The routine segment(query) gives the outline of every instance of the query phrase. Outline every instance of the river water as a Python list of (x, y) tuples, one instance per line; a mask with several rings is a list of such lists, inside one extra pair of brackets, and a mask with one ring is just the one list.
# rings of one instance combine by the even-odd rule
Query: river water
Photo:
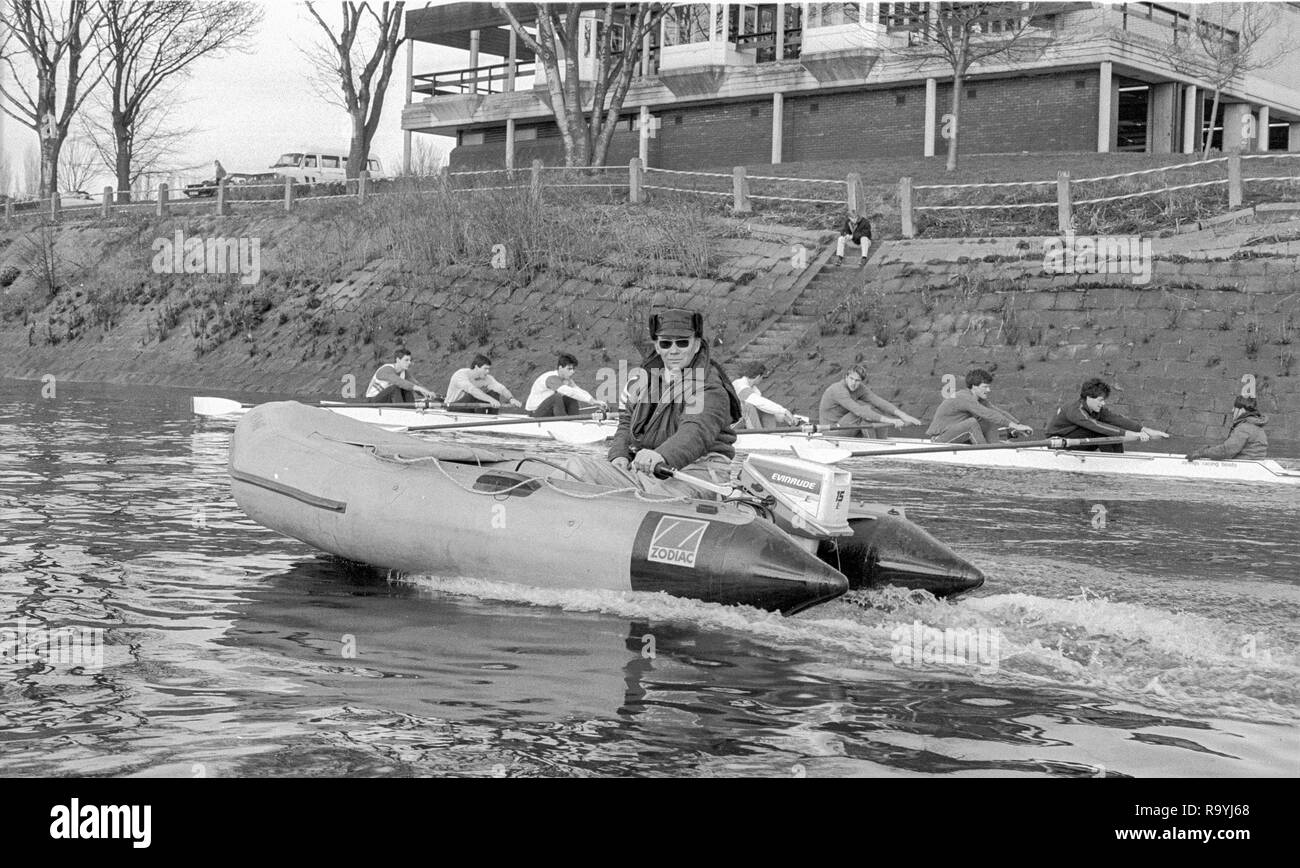
[[(0, 772), (7, 775), (288, 776), (568, 776), (574, 775), (805, 776), (1267, 776), (1300, 774), (1300, 489), (1281, 487), (1008, 472), (881, 462), (852, 464), (858, 489), (893, 503), (986, 571), (990, 581), (978, 591), (950, 603), (892, 590), (857, 593), (793, 617), (651, 595), (530, 590), (527, 577), (390, 576), (332, 559), (248, 521), (232, 500), (224, 464), (233, 423), (192, 418), (187, 391), (58, 384), (55, 396), (42, 399), (40, 383), (0, 381)], [(969, 638), (965, 655), (903, 657), (914, 632), (930, 627)], [(40, 648), (41, 631), (74, 638)]]

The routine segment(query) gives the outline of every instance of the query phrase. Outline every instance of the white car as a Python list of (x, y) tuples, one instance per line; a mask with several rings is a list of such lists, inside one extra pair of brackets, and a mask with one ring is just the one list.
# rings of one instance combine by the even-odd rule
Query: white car
[[(279, 177), (288, 177), (303, 183), (315, 183), (346, 180), (347, 151), (327, 151), (319, 149), (305, 149), (282, 154), (271, 168)], [(367, 170), (372, 180), (385, 177), (381, 162), (376, 158), (372, 157), (367, 160)]]

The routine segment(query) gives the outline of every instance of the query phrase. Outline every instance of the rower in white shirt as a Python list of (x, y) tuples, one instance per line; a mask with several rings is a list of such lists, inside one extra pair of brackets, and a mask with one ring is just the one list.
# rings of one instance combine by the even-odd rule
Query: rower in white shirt
[(525, 405), (525, 410), (535, 417), (553, 417), (578, 415), (586, 409), (605, 409), (606, 405), (576, 384), (573, 379), (578, 366), (578, 359), (570, 353), (562, 352), (558, 357), (556, 369), (542, 374), (535, 379)]
[(742, 420), (734, 427), (752, 429), (773, 428), (800, 424), (806, 420), (777, 403), (762, 396), (758, 384), (768, 372), (763, 362), (752, 362), (743, 367), (743, 376), (732, 381), (732, 386), (742, 403)]

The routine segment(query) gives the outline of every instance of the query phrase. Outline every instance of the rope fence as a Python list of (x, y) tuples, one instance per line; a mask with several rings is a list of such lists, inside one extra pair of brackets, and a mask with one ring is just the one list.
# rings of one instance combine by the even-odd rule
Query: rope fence
[[(163, 183), (155, 192), (131, 195), (131, 202), (115, 201), (122, 195), (106, 187), (99, 205), (82, 201), (65, 207), (57, 195), (50, 198), (3, 202), (3, 221), (6, 226), (23, 217), (84, 220), (147, 208), (162, 216), (183, 205), (188, 214), (209, 206), (219, 215), (227, 214), (233, 201), (243, 206), (278, 205), (290, 213), (297, 201), (358, 200), (397, 193), (529, 191), (539, 197), (547, 190), (604, 190), (624, 196), (630, 204), (642, 204), (648, 191), (730, 199), (734, 214), (751, 214), (755, 203), (863, 210), (864, 198), (860, 175), (851, 172), (844, 179), (749, 175), (743, 165), (729, 173), (646, 167), (635, 157), (627, 166), (583, 167), (547, 166), (534, 159), (530, 167), (450, 171), (445, 167), (437, 174), (417, 177), (436, 185), (433, 189), (395, 190), (388, 183), (377, 186), (366, 171), (356, 178), (309, 185), (288, 178), (274, 182), (233, 183), (227, 178), (173, 192)], [(1057, 207), (1060, 231), (1073, 227), (1073, 209), (1226, 185), (1229, 208), (1241, 207), (1244, 183), (1300, 183), (1300, 175), (1242, 176), (1243, 161), (1300, 159), (1300, 153), (1231, 154), (1218, 158), (1074, 180), (1061, 171), (1056, 179), (941, 185), (913, 185), (907, 176), (899, 180), (898, 196), (903, 238), (916, 237), (916, 215), (926, 212), (958, 213)], [(1226, 167), (1225, 177), (1075, 199), (1079, 185), (1115, 182), (1219, 165)], [(1028, 190), (1056, 185), (1056, 201), (944, 202), (944, 193), (959, 195), (981, 190)], [(782, 189), (751, 192), (750, 184), (831, 185), (841, 196), (796, 195), (802, 191)], [(919, 192), (938, 196), (938, 201), (923, 204), (914, 200)], [(693, 187), (690, 179), (708, 179), (708, 183)], [(729, 179), (731, 191), (720, 188)], [(499, 182), (479, 185), (479, 180)]]
[[(1300, 181), (1300, 176), (1243, 176), (1242, 165), (1246, 160), (1288, 159), (1300, 157), (1300, 153), (1233, 154), (1216, 158), (1088, 178), (1071, 179), (1068, 172), (1059, 172), (1056, 180), (942, 185), (912, 185), (910, 177), (900, 178), (898, 194), (903, 238), (916, 238), (916, 214), (923, 212), (973, 212), (1019, 209), (1057, 208), (1058, 232), (1070, 232), (1075, 224), (1073, 211), (1075, 207), (1103, 205), (1176, 193), (1181, 191), (1226, 186), (1229, 209), (1241, 208), (1245, 182), (1289, 183)], [(919, 204), (913, 199), (917, 191), (951, 192), (1001, 188), (1056, 185), (1056, 202), (1014, 202), (951, 204)], [(1159, 186), (1076, 199), (1079, 185), (1114, 182), (1210, 166), (1225, 168), (1224, 176), (1207, 180), (1176, 184), (1166, 181)]]

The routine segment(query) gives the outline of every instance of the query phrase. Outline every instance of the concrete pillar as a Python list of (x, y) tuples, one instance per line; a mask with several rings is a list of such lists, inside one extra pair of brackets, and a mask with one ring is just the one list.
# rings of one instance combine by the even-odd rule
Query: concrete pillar
[(216, 201), (216, 214), (222, 216), (229, 214), (228, 201), (228, 197), (227, 178), (224, 177), (217, 180)]
[(1173, 151), (1175, 133), (1176, 97), (1177, 84), (1173, 82), (1151, 85), (1149, 94), (1148, 153), (1167, 154)]
[(100, 214), (101, 218), (107, 219), (110, 213), (110, 209), (113, 202), (113, 189), (110, 185), (103, 188), (103, 196)]
[(1265, 152), (1269, 150), (1269, 134), (1270, 110), (1268, 106), (1260, 106), (1258, 110), (1258, 121), (1257, 128), (1258, 134), (1256, 148), (1257, 151)]
[(293, 210), (294, 196), (293, 179), (287, 176), (284, 180), (284, 212), (289, 213)]
[[(55, 191), (51, 193), (50, 204), (50, 218), (56, 222), (59, 216), (61, 201), (59, 193)], [(160, 209), (159, 214), (165, 213)], [(165, 188), (165, 184), (160, 190)], [(160, 194), (160, 203), (162, 198)]]
[(479, 92), (477, 68), (479, 64), (480, 44), (480, 30), (475, 29), (470, 31), (469, 66), (474, 69), (473, 78), (472, 93), (476, 94)]
[(1300, 152), (1300, 122), (1289, 124), (1288, 151)]
[(783, 92), (773, 92), (773, 109), (771, 133), (771, 164), (778, 164), (782, 162), (783, 146)]
[(1184, 91), (1182, 153), (1195, 153), (1199, 147), (1201, 126), (1199, 122), (1200, 104), (1198, 97), (1198, 88), (1194, 85), (1187, 85)]
[[(156, 216), (162, 217), (169, 215), (169, 189), (167, 183), (160, 183), (157, 191)], [(57, 203), (57, 194), (55, 194), (55, 200)]]
[(509, 170), (514, 168), (515, 162), (516, 122), (514, 118), (507, 118), (506, 123), (505, 162), (505, 168)]
[(358, 175), (357, 195), (360, 203), (364, 203), (367, 196), (370, 178), (368, 170), (362, 170)]
[(775, 58), (778, 62), (784, 59), (785, 43), (785, 3), (777, 3), (775, 15)]
[(1228, 194), (1230, 208), (1237, 208), (1241, 206), (1243, 197), (1241, 166), (1241, 156), (1239, 152), (1234, 151), (1229, 153), (1227, 161), (1228, 173)]
[(1223, 139), (1223, 152), (1240, 150), (1247, 145), (1243, 135), (1246, 116), (1250, 114), (1250, 105), (1246, 103), (1229, 103), (1224, 108)]
[(649, 109), (647, 105), (641, 105), (639, 112), (639, 156), (641, 168), (648, 166), (648, 151), (650, 134), (651, 118)]
[(923, 156), (928, 157), (935, 156), (936, 150), (937, 83), (936, 78), (926, 78), (925, 92), (924, 145)]
[(643, 38), (640, 62), (640, 76), (645, 77), (651, 75), (651, 55), (653, 48), (651, 36), (648, 30)]
[[(413, 104), (413, 40), (407, 40), (406, 63), (406, 106)], [(412, 148), (412, 131), (403, 129), (403, 173), (409, 175), (411, 170)]]
[(1117, 110), (1117, 101), (1115, 92), (1116, 84), (1113, 79), (1113, 62), (1105, 61), (1100, 64), (1099, 104), (1097, 124), (1097, 152), (1106, 153), (1111, 151), (1116, 132), (1112, 116)]
[[(723, 43), (730, 41), (729, 24), (729, 16), (727, 6), (724, 2), (719, 4), (711, 4), (711, 14), (716, 16), (718, 13), (712, 9), (716, 6), (721, 13), (720, 32), (720, 41)], [(711, 20), (711, 26), (717, 27), (718, 21), (716, 17)]]
[(850, 211), (855, 211), (862, 215), (865, 209), (861, 178), (859, 173), (853, 172), (846, 175), (846, 208)]
[(515, 89), (515, 85), (517, 54), (517, 35), (512, 26), (509, 31), (508, 44), (507, 63), (505, 77), (505, 83), (504, 88), (505, 92), (513, 92)]

